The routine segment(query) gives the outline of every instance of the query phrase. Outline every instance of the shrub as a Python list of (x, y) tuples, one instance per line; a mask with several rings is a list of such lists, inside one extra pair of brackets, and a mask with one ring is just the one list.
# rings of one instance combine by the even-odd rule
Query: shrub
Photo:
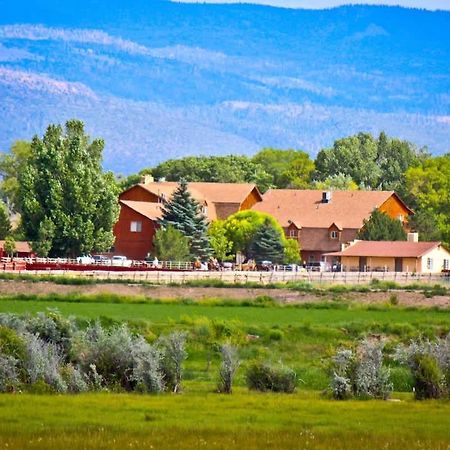
[(50, 386), (57, 392), (66, 392), (67, 386), (62, 377), (60, 371), (63, 359), (63, 357), (58, 347), (54, 344), (45, 342), (37, 336), (29, 333), (23, 334), (26, 344), (27, 355), (23, 363), (26, 374), (27, 381), (31, 383), (35, 383), (39, 381), (43, 381)]
[(158, 341), (158, 346), (162, 354), (161, 364), (161, 368), (164, 375), (164, 381), (168, 389), (175, 393), (180, 391), (183, 372), (183, 361), (188, 357), (185, 349), (186, 341), (186, 337), (185, 333), (179, 332), (175, 332), (169, 335), (161, 337)]
[(275, 392), (281, 392), (290, 393), (294, 392), (298, 382), (296, 373), (291, 369), (283, 366), (281, 367), (273, 367), (265, 363), (255, 363), (248, 368), (246, 375), (246, 379), (249, 389), (264, 392), (270, 391)]
[(399, 304), (399, 300), (397, 294), (391, 294), (389, 298), (389, 303), (393, 306), (395, 306)]
[(282, 340), (284, 335), (282, 331), (280, 330), (275, 329), (271, 329), (269, 332), (269, 339), (273, 341), (280, 341)]
[(67, 391), (71, 393), (78, 393), (85, 392), (89, 390), (89, 386), (85, 378), (86, 378), (80, 369), (76, 367), (71, 364), (68, 364), (61, 369), (61, 374), (64, 381), (67, 386)]
[(14, 330), (5, 326), (0, 326), (0, 354), (13, 357), (18, 360), (24, 360), (26, 353), (26, 346), (24, 341), (22, 337)]
[(0, 354), (0, 392), (10, 392), (15, 390), (20, 381), (19, 379), (17, 367), (18, 363), (18, 360), (11, 356), (5, 355)]
[(450, 334), (444, 339), (438, 339), (433, 342), (426, 340), (411, 341), (410, 346), (399, 346), (396, 351), (395, 358), (399, 362), (408, 366), (412, 375), (416, 399), (436, 398), (440, 397), (450, 385)]
[(344, 400), (352, 397), (352, 388), (351, 381), (348, 377), (341, 376), (334, 372), (332, 379), (330, 387), (331, 387), (333, 398), (340, 400)]
[(237, 348), (229, 344), (221, 345), (220, 352), (221, 350), (221, 364), (219, 372), (220, 382), (219, 380), (218, 391), (222, 393), (232, 394), (232, 388), (233, 380), (240, 363)]

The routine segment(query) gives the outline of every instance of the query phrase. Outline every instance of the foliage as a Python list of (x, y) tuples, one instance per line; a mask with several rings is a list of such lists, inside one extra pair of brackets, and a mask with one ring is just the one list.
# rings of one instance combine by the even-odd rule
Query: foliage
[(315, 168), (314, 163), (306, 152), (297, 150), (284, 150), (269, 148), (265, 148), (256, 154), (252, 159), (253, 162), (259, 165), (269, 174), (273, 177), (273, 184), (278, 188), (289, 188), (304, 189), (309, 187), (312, 174)]
[(180, 231), (171, 225), (166, 228), (160, 228), (157, 230), (153, 239), (153, 243), (155, 255), (162, 261), (188, 261), (190, 258), (189, 239)]
[(298, 240), (294, 239), (288, 239), (284, 238), (283, 240), (284, 246), (284, 262), (287, 264), (295, 264), (299, 262), (301, 260), (300, 255), (300, 246)]
[(362, 133), (334, 141), (333, 148), (321, 150), (318, 154), (316, 160), (316, 178), (322, 181), (326, 179), (337, 175), (350, 177), (360, 188), (378, 188), (386, 190), (396, 190), (404, 194), (404, 174), (407, 169), (417, 165), (427, 156), (424, 151), (415, 149), (409, 142), (387, 137), (383, 131), (376, 139), (369, 133)]
[(260, 189), (264, 191), (271, 187), (273, 182), (272, 176), (264, 170), (262, 166), (245, 156), (235, 155), (229, 155), (227, 156), (200, 156), (186, 157), (178, 159), (172, 159), (164, 162), (152, 169), (152, 173), (155, 178), (164, 178), (170, 181), (179, 181), (181, 178), (191, 182), (216, 182), (239, 183), (245, 182), (257, 184)]
[(13, 257), (16, 252), (16, 244), (15, 239), (11, 236), (10, 235), (6, 237), (4, 245), (4, 250), (7, 255), (11, 257)]
[(340, 173), (329, 176), (322, 181), (314, 181), (314, 189), (323, 190), (357, 190), (358, 186), (353, 180), (350, 175), (345, 175)]
[(223, 227), (225, 228), (227, 237), (233, 244), (233, 252), (242, 252), (246, 255), (255, 234), (264, 223), (268, 221), (273, 228), (277, 230), (281, 238), (284, 234), (282, 228), (274, 218), (268, 214), (251, 210), (245, 210), (236, 213), (228, 217), (223, 223)]
[(160, 226), (164, 228), (171, 226), (178, 230), (189, 239), (190, 251), (191, 255), (201, 259), (205, 259), (210, 256), (211, 252), (207, 235), (207, 219), (200, 211), (200, 205), (192, 196), (188, 189), (188, 184), (186, 180), (182, 179), (170, 200), (166, 201), (162, 210), (162, 216), (159, 222)]
[(16, 386), (18, 386), (20, 381), (17, 367), (18, 363), (18, 360), (11, 356), (0, 353), (0, 392), (10, 392), (15, 390)]
[(413, 376), (415, 395), (417, 399), (438, 398), (443, 394), (445, 387), (450, 395), (450, 334), (445, 338), (441, 338), (431, 341), (427, 339), (413, 341), (407, 346), (400, 345), (396, 350), (395, 359), (409, 367)]
[(164, 381), (168, 389), (176, 393), (181, 392), (181, 383), (183, 375), (183, 362), (187, 357), (186, 348), (186, 337), (185, 333), (179, 332), (174, 332), (167, 336), (164, 336), (159, 339), (158, 344), (162, 354), (162, 369), (164, 376)]
[(297, 375), (294, 370), (284, 366), (277, 367), (271, 366), (265, 363), (253, 363), (248, 369), (246, 373), (246, 378), (248, 389), (264, 392), (270, 391), (275, 392), (293, 393), (295, 391), (298, 381)]
[(220, 347), (221, 357), (221, 363), (219, 371), (219, 376), (220, 378), (218, 388), (219, 392), (223, 393), (232, 394), (232, 389), (233, 381), (237, 370), (240, 364), (237, 348), (229, 344), (225, 344)]
[(108, 250), (114, 242), (112, 228), (118, 216), (117, 190), (112, 173), (102, 173), (101, 162), (104, 142), (100, 140), (90, 141), (89, 137), (85, 135), (83, 122), (76, 120), (67, 121), (64, 129), (58, 125), (49, 125), (42, 140), (35, 135), (31, 144), (31, 153), (19, 175), (19, 195), (23, 226), (27, 239), (38, 244), (35, 246), (41, 254), (74, 256), (94, 250)]
[(220, 261), (224, 261), (230, 253), (232, 251), (233, 243), (227, 236), (226, 230), (224, 226), (224, 221), (220, 220), (216, 220), (211, 222), (208, 228), (208, 233), (210, 245), (216, 258)]
[(11, 224), (8, 210), (5, 204), (1, 201), (0, 202), (0, 239), (2, 240), (6, 238), (10, 233), (12, 228), (11, 229)]
[(282, 237), (277, 229), (271, 224), (270, 220), (267, 219), (257, 230), (253, 236), (249, 246), (247, 254), (250, 258), (254, 259), (259, 263), (268, 260), (275, 264), (283, 263), (284, 257), (284, 249), (282, 239)]
[(390, 380), (390, 373), (383, 365), (383, 341), (365, 339), (359, 343), (355, 353), (348, 349), (342, 349), (337, 352), (332, 359), (332, 377), (330, 385), (331, 391), (334, 398), (340, 400), (348, 399), (353, 396), (383, 399), (387, 399), (393, 390), (393, 386)]
[(20, 212), (19, 189), (19, 177), (26, 165), (28, 160), (31, 156), (31, 146), (29, 142), (25, 141), (15, 141), (12, 146), (9, 153), (0, 153), (0, 177), (1, 175), (0, 192), (2, 197), (6, 203), (10, 212)]
[(364, 219), (362, 228), (358, 233), (357, 237), (360, 239), (370, 241), (402, 241), (406, 240), (406, 234), (401, 221), (392, 218), (377, 209), (376, 208), (368, 219)]
[(440, 157), (425, 159), (420, 166), (410, 168), (405, 172), (406, 184), (406, 188), (411, 195), (412, 201), (412, 206), (417, 208), (420, 213), (420, 222), (418, 218), (419, 232), (425, 216), (431, 217), (426, 222), (425, 230), (429, 230), (430, 227), (429, 222), (437, 225), (437, 229), (442, 237), (443, 241), (450, 246), (450, 153)]

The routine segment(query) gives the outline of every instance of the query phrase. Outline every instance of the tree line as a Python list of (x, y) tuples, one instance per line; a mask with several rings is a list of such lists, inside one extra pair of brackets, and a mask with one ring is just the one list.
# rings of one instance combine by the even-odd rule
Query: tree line
[[(406, 141), (389, 137), (383, 132), (377, 137), (364, 133), (336, 140), (332, 147), (320, 151), (315, 160), (302, 150), (265, 148), (252, 157), (238, 155), (189, 157), (167, 161), (155, 167), (143, 169), (140, 173), (125, 177), (102, 171), (103, 140), (87, 137), (82, 121), (70, 120), (64, 126), (50, 125), (42, 138), (35, 136), (31, 142), (19, 141), (14, 143), (9, 152), (0, 153), (0, 239), (8, 238), (8, 250), (13, 253), (14, 239), (31, 241), (37, 254), (55, 256), (73, 256), (92, 251), (107, 251), (114, 243), (112, 228), (118, 217), (119, 209), (117, 198), (120, 191), (140, 181), (143, 174), (151, 174), (155, 179), (164, 178), (169, 181), (255, 182), (263, 193), (269, 188), (354, 189), (376, 189), (395, 190), (415, 212), (410, 226), (418, 232), (421, 240), (441, 240), (450, 247), (450, 153), (436, 157)], [(243, 215), (207, 226), (202, 222), (197, 222), (197, 230), (203, 227), (196, 245), (212, 252), (221, 259), (236, 251), (244, 251), (250, 255), (256, 251), (250, 245), (255, 232), (245, 235), (246, 243), (236, 230), (247, 227), (248, 222), (264, 225), (266, 234), (260, 242), (269, 240), (278, 251), (270, 260), (290, 261), (295, 250), (280, 231), (279, 225), (256, 214), (250, 218)], [(204, 257), (199, 249), (192, 249), (193, 242), (190, 233), (184, 234), (189, 240), (189, 254)]]

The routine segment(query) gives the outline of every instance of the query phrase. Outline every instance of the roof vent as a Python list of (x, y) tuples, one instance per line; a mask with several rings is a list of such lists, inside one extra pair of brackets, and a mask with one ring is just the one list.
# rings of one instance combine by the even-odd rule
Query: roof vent
[(330, 191), (326, 191), (322, 192), (322, 203), (330, 203), (331, 201), (332, 196), (332, 192)]

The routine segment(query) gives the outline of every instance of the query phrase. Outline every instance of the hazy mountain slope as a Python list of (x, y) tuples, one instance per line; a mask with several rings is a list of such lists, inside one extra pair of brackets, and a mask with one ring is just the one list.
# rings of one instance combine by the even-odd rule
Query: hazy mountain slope
[(7, 148), (13, 139), (30, 137), (50, 122), (77, 116), (86, 120), (90, 132), (107, 140), (105, 165), (118, 171), (129, 172), (171, 157), (195, 153), (249, 153), (264, 145), (303, 148), (313, 153), (338, 137), (362, 130), (377, 132), (384, 129), (391, 134), (407, 138), (438, 153), (450, 150), (450, 13), (379, 7), (347, 7), (322, 11), (291, 10), (249, 5), (193, 5), (156, 1), (134, 0), (126, 3), (118, 1), (25, 1), (18, 4), (0, 0), (0, 111), (3, 119), (0, 124), (0, 147)]

